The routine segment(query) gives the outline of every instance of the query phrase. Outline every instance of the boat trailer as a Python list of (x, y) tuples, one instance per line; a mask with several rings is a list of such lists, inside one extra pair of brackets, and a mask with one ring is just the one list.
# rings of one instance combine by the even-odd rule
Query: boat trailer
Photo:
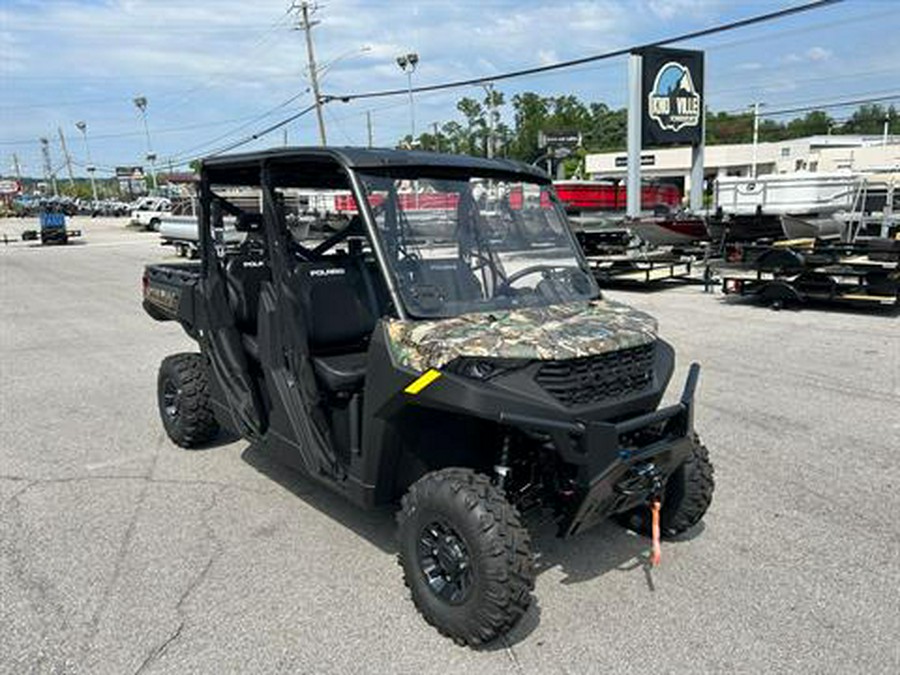
[(789, 240), (766, 246), (746, 246), (741, 249), (739, 261), (734, 254), (729, 256), (730, 266), (721, 270), (722, 289), (726, 295), (755, 297), (777, 310), (789, 304), (798, 305), (813, 301), (867, 307), (900, 307), (900, 240), (877, 239), (852, 243), (843, 243), (818, 240)]

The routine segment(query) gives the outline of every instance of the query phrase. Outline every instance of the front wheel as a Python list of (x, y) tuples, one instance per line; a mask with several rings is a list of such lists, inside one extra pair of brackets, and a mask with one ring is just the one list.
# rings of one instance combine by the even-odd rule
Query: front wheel
[[(698, 524), (702, 520), (711, 504), (715, 485), (714, 478), (714, 469), (707, 449), (696, 436), (691, 453), (682, 465), (678, 467), (667, 480), (662, 501), (660, 517), (661, 536), (670, 538), (681, 534)], [(617, 516), (623, 525), (635, 531), (649, 536), (651, 532), (651, 517), (649, 507), (643, 506)]]
[(163, 425), (170, 439), (178, 445), (187, 448), (194, 447), (212, 439), (219, 433), (219, 426), (209, 400), (209, 389), (207, 367), (200, 353), (182, 353), (166, 357), (162, 362), (158, 376), (158, 404)]
[(488, 477), (467, 469), (447, 468), (427, 474), (415, 483), (404, 497), (398, 519), (399, 560), (414, 603), (426, 620), (443, 634), (461, 644), (473, 646), (489, 642), (509, 631), (528, 610), (534, 585), (534, 569), (527, 530), (521, 525), (517, 511)]

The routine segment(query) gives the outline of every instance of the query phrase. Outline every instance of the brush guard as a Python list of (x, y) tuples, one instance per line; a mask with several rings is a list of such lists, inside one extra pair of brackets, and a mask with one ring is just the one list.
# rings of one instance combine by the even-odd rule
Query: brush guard
[(675, 404), (616, 423), (600, 422), (566, 421), (513, 414), (501, 414), (501, 422), (515, 427), (543, 432), (548, 435), (563, 460), (578, 467), (583, 496), (578, 506), (560, 521), (560, 536), (571, 536), (590, 527), (610, 515), (659, 498), (664, 488), (664, 479), (687, 459), (695, 443), (693, 427), (694, 398), (700, 372), (700, 364), (693, 363), (690, 367), (680, 400)]

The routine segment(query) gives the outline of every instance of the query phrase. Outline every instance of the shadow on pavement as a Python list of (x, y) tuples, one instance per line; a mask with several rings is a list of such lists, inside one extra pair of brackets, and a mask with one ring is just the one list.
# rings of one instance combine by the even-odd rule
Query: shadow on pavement
[[(612, 571), (627, 572), (642, 570), (646, 577), (649, 592), (653, 592), (652, 571), (647, 562), (646, 553), (651, 545), (649, 539), (629, 531), (611, 521), (605, 521), (583, 534), (564, 541), (556, 536), (556, 525), (552, 520), (527, 518), (525, 523), (531, 534), (537, 576), (557, 567), (563, 574), (562, 584), (568, 585), (591, 581)], [(396, 555), (394, 506), (390, 505), (371, 510), (362, 509), (313, 479), (268, 457), (256, 443), (243, 450), (242, 459), (251, 466), (339, 524), (361, 536), (387, 554)], [(504, 637), (479, 649), (488, 651), (505, 649), (527, 638), (540, 623), (541, 609), (536, 596), (529, 609), (517, 625)], [(702, 532), (702, 525), (678, 539), (690, 539)]]
[(719, 295), (720, 306), (732, 308), (741, 307), (761, 311), (796, 313), (803, 312), (821, 313), (845, 315), (863, 315), (886, 318), (900, 318), (900, 304), (886, 305), (859, 302), (859, 304), (842, 303), (838, 301), (830, 302), (826, 300), (808, 300), (802, 304), (794, 302), (778, 306), (757, 297), (751, 296)]
[(344, 527), (365, 538), (385, 553), (395, 554), (397, 550), (394, 538), (394, 509), (390, 506), (367, 510), (358, 507), (339, 494), (304, 474), (276, 461), (264, 453), (257, 444), (250, 444), (242, 454), (242, 459), (255, 469)]

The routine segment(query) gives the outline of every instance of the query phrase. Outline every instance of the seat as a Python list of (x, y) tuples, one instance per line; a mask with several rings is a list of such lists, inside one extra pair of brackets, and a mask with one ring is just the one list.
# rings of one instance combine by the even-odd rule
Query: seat
[(367, 354), (363, 352), (353, 352), (345, 354), (326, 356), (312, 356), (312, 362), (316, 374), (328, 390), (335, 393), (340, 393), (356, 391), (362, 387), (365, 377), (367, 362)]
[(306, 287), (308, 292), (301, 294), (308, 303), (305, 314), (308, 318), (307, 335), (314, 370), (324, 389), (337, 394), (353, 393), (362, 387), (366, 371), (368, 342), (376, 322), (375, 312), (366, 300), (369, 296), (360, 267), (348, 258), (297, 265), (295, 280)]
[(267, 263), (264, 244), (256, 233), (251, 231), (236, 253), (228, 259), (225, 268), (229, 302), (235, 318), (235, 325), (243, 334), (252, 336), (257, 333), (257, 317), (261, 284), (271, 279), (271, 274)]
[(415, 282), (424, 285), (438, 287), (445, 302), (470, 301), (480, 299), (482, 295), (481, 285), (468, 265), (458, 258), (428, 259), (417, 261), (413, 271)]

